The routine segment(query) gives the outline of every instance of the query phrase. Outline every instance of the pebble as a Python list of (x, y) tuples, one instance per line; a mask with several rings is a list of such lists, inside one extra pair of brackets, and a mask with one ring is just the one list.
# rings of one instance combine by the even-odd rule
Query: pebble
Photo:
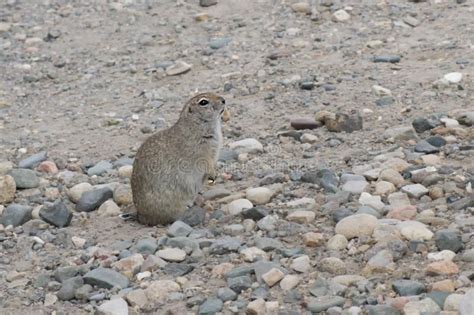
[(101, 206), (104, 202), (113, 197), (113, 191), (107, 187), (103, 187), (105, 188), (96, 189), (82, 193), (80, 198), (76, 205), (76, 211), (81, 212), (90, 212), (96, 209)]
[(284, 274), (280, 269), (276, 268), (272, 268), (272, 269), (262, 275), (262, 278), (265, 283), (270, 287), (271, 287), (278, 283), (284, 276)]
[(265, 315), (266, 313), (266, 304), (264, 299), (262, 298), (258, 298), (248, 303), (247, 307), (246, 314), (251, 315)]
[(100, 267), (88, 272), (84, 276), (84, 282), (91, 285), (95, 285), (101, 288), (109, 289), (115, 286), (123, 289), (129, 287), (129, 281), (126, 277), (115, 271), (110, 269)]
[(114, 262), (111, 266), (115, 269), (120, 272), (126, 276), (130, 279), (136, 274), (139, 272), (141, 267), (144, 262), (144, 259), (142, 255), (137, 253), (138, 254), (133, 254), (130, 256), (123, 258), (118, 261)]
[(392, 92), (388, 89), (378, 85), (373, 85), (372, 87), (372, 91), (373, 91), (375, 95), (380, 96), (391, 96), (392, 94)]
[(466, 262), (474, 262), (474, 248), (470, 248), (472, 249), (466, 249), (463, 254), (462, 256), (462, 260)]
[(83, 286), (84, 282), (83, 278), (79, 276), (80, 277), (72, 277), (63, 281), (58, 293), (56, 294), (59, 300), (67, 301), (75, 298), (75, 294), (76, 290)]
[(133, 171), (133, 166), (131, 165), (123, 165), (125, 166), (121, 166), (118, 170), (118, 173), (120, 177), (125, 178), (131, 178)]
[(224, 207), (225, 211), (226, 212), (231, 215), (237, 215), (243, 212), (244, 210), (253, 208), (253, 206), (252, 202), (247, 199), (237, 199), (228, 204), (227, 207)]
[(396, 188), (394, 184), (390, 182), (382, 180), (380, 181), (379, 181), (375, 184), (375, 188), (374, 195), (378, 195), (385, 196), (390, 194), (396, 191)]
[(342, 132), (351, 133), (355, 131), (362, 130), (363, 128), (363, 118), (358, 112), (350, 114), (340, 113), (336, 113), (334, 120), (331, 116), (326, 117), (324, 122), (328, 130), (332, 132)]
[(386, 139), (391, 139), (396, 142), (412, 140), (416, 140), (418, 138), (414, 129), (410, 126), (400, 126), (398, 127), (394, 127), (386, 129), (383, 133), (383, 137)]
[(34, 171), (27, 169), (12, 169), (9, 173), (10, 176), (12, 176), (16, 184), (16, 187), (20, 189), (24, 189), (35, 188), (39, 186), (40, 184), (40, 180), (36, 175)]
[(336, 257), (326, 257), (328, 258), (323, 258), (319, 263), (319, 269), (324, 272), (328, 272), (332, 274), (338, 275), (345, 274), (347, 270), (346, 264), (340, 259)]
[(247, 189), (246, 193), (246, 197), (252, 204), (256, 205), (260, 205), (268, 203), (271, 199), (273, 195), (273, 191), (268, 188), (264, 187), (259, 187), (255, 188), (251, 188)]
[(225, 37), (221, 38), (216, 38), (212, 39), (209, 43), (209, 47), (212, 49), (216, 50), (224, 47), (228, 45), (232, 40), (232, 38), (228, 37)]
[(298, 286), (300, 280), (299, 276), (295, 275), (287, 275), (283, 277), (283, 278), (280, 282), (280, 286), (282, 290), (287, 291), (291, 290)]
[(15, 227), (23, 224), (32, 219), (32, 208), (28, 206), (13, 203), (8, 206), (3, 212), (0, 223), (4, 225), (5, 227), (11, 225)]
[(311, 266), (310, 265), (310, 260), (309, 256), (305, 255), (303, 255), (296, 258), (294, 258), (292, 263), (291, 264), (290, 268), (296, 271), (301, 273), (305, 273), (308, 272)]
[(398, 171), (394, 169), (389, 168), (387, 169), (383, 169), (380, 173), (378, 178), (381, 180), (389, 182), (396, 186), (401, 186), (405, 181), (403, 177)]
[(352, 180), (343, 184), (342, 189), (344, 191), (351, 192), (349, 193), (356, 194), (360, 194), (365, 191), (366, 191), (369, 185), (369, 183), (364, 180), (364, 181), (359, 180), (353, 181)]
[(311, 14), (311, 8), (308, 2), (298, 2), (292, 4), (291, 7), (293, 10), (295, 12), (307, 14)]
[(193, 230), (193, 228), (187, 224), (183, 222), (178, 220), (173, 223), (168, 229), (167, 234), (171, 237), (187, 237)]
[(119, 215), (122, 213), (120, 208), (112, 199), (106, 201), (98, 208), (97, 213), (99, 216), (106, 217), (114, 217)]
[(321, 312), (326, 311), (330, 308), (336, 306), (343, 306), (345, 302), (345, 298), (338, 296), (324, 296), (315, 298), (312, 297), (308, 298), (307, 305), (308, 310), (313, 313), (317, 313)]
[(235, 151), (240, 154), (243, 153), (258, 153), (263, 152), (263, 145), (257, 140), (252, 138), (249, 138), (237, 141), (236, 141), (229, 144), (229, 148)]
[(166, 261), (175, 262), (180, 262), (184, 261), (186, 257), (186, 253), (185, 251), (178, 248), (166, 248), (156, 252), (156, 255)]
[(459, 273), (459, 268), (455, 263), (451, 261), (444, 260), (442, 261), (438, 261), (430, 263), (426, 268), (426, 273), (429, 275), (451, 275)]
[(13, 168), (14, 166), (12, 162), (8, 161), (0, 161), (0, 175), (5, 175), (9, 173)]
[(445, 74), (443, 78), (447, 81), (452, 84), (455, 84), (460, 83), (463, 77), (463, 74), (458, 72), (453, 72)]
[(397, 227), (402, 235), (407, 239), (411, 241), (415, 240), (431, 240), (434, 234), (427, 228), (425, 224), (417, 221), (405, 221), (398, 223)]
[(305, 224), (311, 223), (315, 219), (316, 215), (315, 212), (306, 210), (297, 210), (292, 212), (288, 215), (286, 219), (289, 221)]
[(421, 197), (429, 193), (429, 190), (424, 186), (420, 184), (412, 184), (410, 185), (402, 186), (401, 191), (407, 193), (410, 197), (419, 199)]
[(18, 168), (23, 169), (29, 169), (33, 168), (39, 164), (41, 162), (45, 161), (47, 158), (47, 154), (46, 150), (41, 152), (37, 153), (30, 156), (18, 162)]
[(416, 145), (414, 151), (415, 149), (415, 152), (425, 153), (427, 154), (436, 153), (440, 151), (440, 150), (438, 147), (431, 145), (428, 141), (424, 140), (420, 140)]
[(50, 161), (44, 161), (40, 163), (37, 168), (37, 171), (44, 173), (53, 175), (58, 173), (59, 171), (57, 166), (54, 162)]
[(58, 199), (57, 201), (52, 204), (43, 206), (40, 210), (39, 215), (41, 219), (50, 224), (60, 228), (67, 227), (71, 222), (73, 215), (71, 211), (67, 207), (62, 200)]
[(128, 305), (126, 301), (124, 299), (120, 298), (115, 298), (100, 305), (97, 310), (97, 315), (127, 315), (129, 314), (128, 309)]
[(430, 253), (426, 256), (429, 260), (438, 261), (446, 260), (447, 261), (452, 261), (456, 255), (456, 253), (450, 250), (443, 250), (439, 252)]
[(113, 193), (113, 199), (117, 205), (128, 205), (132, 203), (133, 201), (132, 191), (130, 186), (128, 185), (119, 184), (114, 190)]
[(332, 16), (333, 17), (333, 21), (338, 22), (345, 22), (349, 20), (350, 20), (351, 17), (349, 13), (346, 11), (342, 9), (335, 11)]
[(77, 203), (81, 197), (83, 193), (90, 191), (94, 188), (91, 184), (84, 182), (85, 183), (80, 183), (75, 185), (68, 190), (67, 192), (68, 196), (72, 202)]
[(243, 249), (239, 252), (242, 258), (245, 262), (254, 262), (254, 261), (267, 258), (267, 256), (266, 252), (257, 247), (250, 247)]
[(217, 4), (219, 2), (216, 0), (200, 0), (199, 2), (200, 6), (205, 7), (207, 7), (212, 6)]
[(183, 61), (176, 61), (176, 62), (166, 68), (166, 74), (169, 76), (173, 76), (180, 75), (186, 73), (190, 71), (192, 67), (193, 66)]
[(397, 63), (401, 61), (401, 57), (398, 55), (378, 55), (373, 58), (373, 61), (377, 63), (379, 62), (384, 63)]
[(387, 218), (401, 220), (401, 221), (410, 220), (414, 218), (416, 216), (417, 212), (417, 208), (415, 206), (407, 205), (409, 206), (404, 206), (398, 207), (391, 209), (387, 215)]
[(471, 289), (467, 291), (467, 292), (463, 297), (460, 302), (459, 307), (459, 314), (462, 315), (469, 315), (472, 311), (474, 308), (474, 289)]
[(417, 118), (413, 120), (412, 125), (416, 132), (418, 133), (422, 133), (426, 131), (430, 130), (436, 127), (436, 125), (431, 121), (425, 118)]
[(9, 175), (4, 175), (6, 176), (0, 176), (0, 204), (4, 204), (12, 202), (14, 200), (16, 191), (16, 184), (14, 178)]
[(325, 241), (324, 235), (320, 233), (310, 232), (308, 232), (303, 235), (303, 242), (306, 246), (311, 247), (317, 247), (323, 245)]
[(440, 307), (431, 299), (429, 298), (425, 298), (419, 301), (411, 301), (406, 304), (405, 305), (403, 309), (404, 314), (407, 315), (411, 315), (432, 314), (436, 314), (440, 312), (441, 311)]
[(343, 219), (337, 223), (335, 228), (335, 232), (342, 235), (348, 239), (351, 239), (355, 237), (371, 236), (374, 230), (378, 225), (378, 221), (376, 217), (366, 214), (354, 214)]
[(400, 279), (402, 280), (397, 280), (392, 283), (392, 286), (395, 292), (401, 296), (409, 296), (418, 295), (426, 292), (426, 288), (425, 285), (417, 281), (412, 280)]
[(453, 311), (458, 312), (460, 308), (461, 300), (463, 299), (464, 295), (460, 294), (450, 294), (446, 299), (445, 301), (443, 310), (446, 311)]
[(344, 235), (338, 234), (337, 234), (328, 240), (327, 247), (330, 250), (342, 250), (346, 248), (348, 244), (348, 240), (347, 239)]
[(131, 307), (136, 307), (140, 309), (144, 308), (149, 302), (149, 301), (145, 293), (145, 290), (141, 289), (135, 289), (137, 290), (130, 291), (125, 297), (128, 303)]
[(358, 200), (361, 205), (365, 205), (373, 208), (379, 211), (381, 211), (385, 206), (385, 204), (381, 201), (381, 197), (379, 196), (373, 196), (368, 193), (364, 192), (362, 192)]
[(437, 247), (439, 251), (445, 250), (449, 250), (455, 253), (459, 252), (463, 247), (463, 243), (459, 231), (451, 229), (443, 229), (445, 230), (440, 230), (435, 233), (435, 242)]
[(87, 170), (87, 171), (88, 176), (94, 176), (94, 175), (98, 176), (102, 175), (113, 168), (113, 165), (108, 161), (103, 160), (99, 162), (92, 167)]
[(245, 275), (241, 276), (232, 277), (227, 279), (227, 286), (231, 289), (238, 294), (243, 291), (249, 289), (252, 285), (253, 281), (252, 280), (249, 276)]

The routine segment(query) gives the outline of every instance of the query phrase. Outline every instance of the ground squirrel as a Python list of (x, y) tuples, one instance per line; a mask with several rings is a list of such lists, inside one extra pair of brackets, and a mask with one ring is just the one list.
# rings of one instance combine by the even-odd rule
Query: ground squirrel
[(134, 160), (131, 182), (134, 204), (137, 211), (138, 222), (148, 225), (170, 224), (183, 216), (187, 208), (202, 188), (205, 181), (216, 176), (215, 167), (222, 144), (221, 117), (225, 122), (229, 117), (224, 98), (212, 93), (204, 93), (195, 96), (189, 100), (181, 111), (179, 119), (172, 127), (158, 132), (147, 139), (140, 147)]

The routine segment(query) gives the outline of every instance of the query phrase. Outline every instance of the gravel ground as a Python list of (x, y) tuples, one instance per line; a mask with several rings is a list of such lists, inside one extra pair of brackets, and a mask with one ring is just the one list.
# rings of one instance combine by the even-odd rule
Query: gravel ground
[[(474, 268), (474, 127), (474, 1), (325, 1), (101, 0), (2, 0), (0, 7), (0, 301), (0, 314), (312, 314), (417, 314), (472, 315)], [(224, 146), (218, 165), (219, 179), (204, 190), (205, 207), (189, 210), (197, 215), (165, 227), (145, 227), (132, 220), (123, 220), (118, 214), (129, 212), (132, 199), (129, 180), (136, 149), (150, 134), (174, 124), (185, 101), (197, 92), (213, 91), (225, 97), (233, 118), (223, 126)]]

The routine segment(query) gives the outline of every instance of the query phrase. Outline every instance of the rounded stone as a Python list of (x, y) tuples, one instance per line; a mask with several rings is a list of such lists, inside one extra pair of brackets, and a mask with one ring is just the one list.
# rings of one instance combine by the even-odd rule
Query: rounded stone
[(335, 232), (344, 236), (348, 239), (364, 236), (371, 236), (374, 230), (378, 225), (378, 221), (376, 217), (366, 214), (354, 214), (343, 219), (337, 223), (335, 228)]

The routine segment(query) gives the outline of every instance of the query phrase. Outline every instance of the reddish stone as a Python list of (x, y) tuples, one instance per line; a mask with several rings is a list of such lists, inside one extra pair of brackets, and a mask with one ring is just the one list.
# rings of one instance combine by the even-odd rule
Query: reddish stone
[(404, 307), (409, 301), (410, 300), (406, 297), (395, 297), (397, 298), (393, 298), (390, 303), (390, 306), (400, 311), (402, 311)]
[(402, 220), (409, 220), (413, 219), (416, 215), (417, 213), (417, 209), (415, 206), (411, 205), (406, 205), (408, 206), (403, 206), (396, 208), (392, 209), (387, 215), (387, 218)]
[(38, 171), (41, 172), (50, 174), (54, 174), (58, 173), (58, 169), (55, 163), (51, 161), (43, 161), (45, 162), (41, 162), (37, 168)]
[(447, 260), (443, 261), (440, 261), (434, 262), (428, 265), (426, 269), (426, 273), (429, 275), (451, 275), (459, 273), (459, 268), (456, 264), (451, 261), (445, 261)]

